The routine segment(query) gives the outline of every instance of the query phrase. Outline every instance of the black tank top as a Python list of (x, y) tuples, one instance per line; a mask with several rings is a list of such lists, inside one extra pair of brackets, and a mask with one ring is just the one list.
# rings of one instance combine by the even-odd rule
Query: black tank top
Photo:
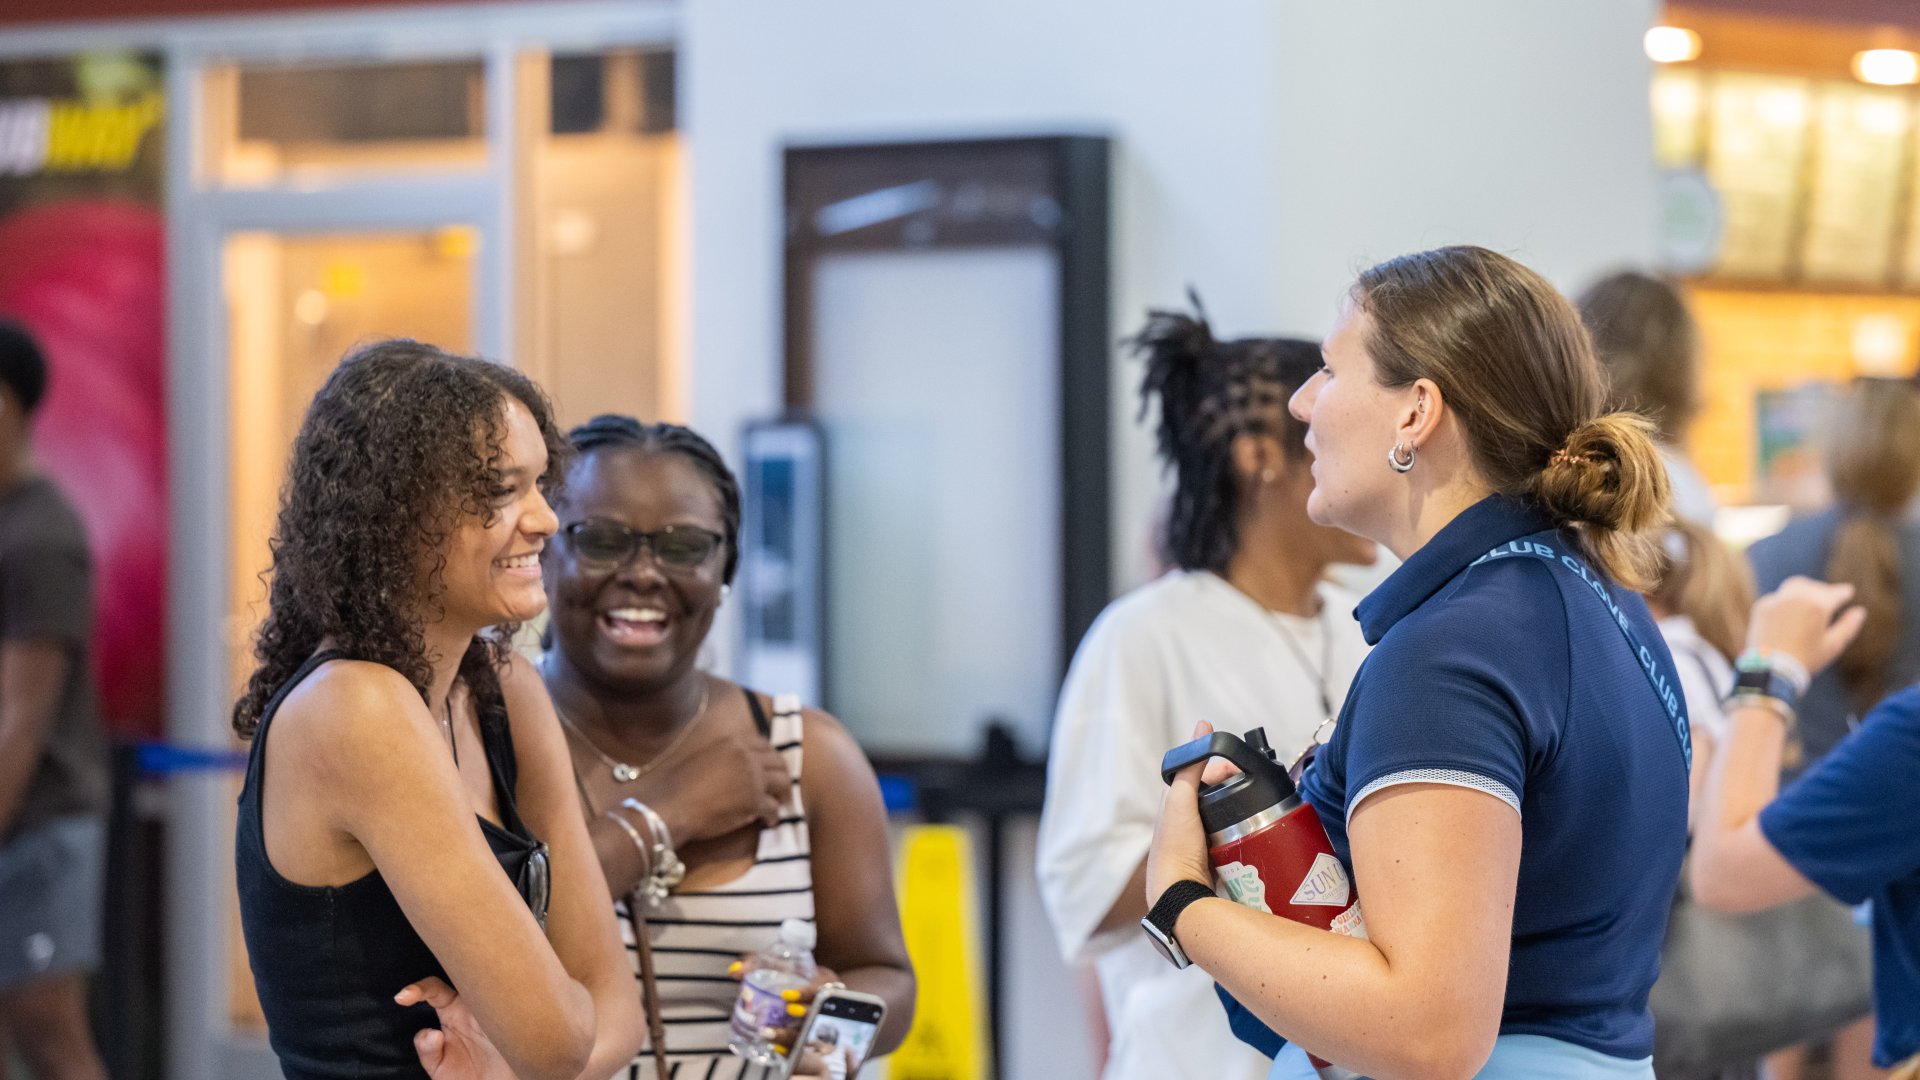
[[(426, 1080), (411, 1039), (419, 1029), (438, 1026), (432, 1008), (423, 1004), (402, 1009), (392, 998), (402, 987), (428, 975), (446, 978), (445, 970), (414, 930), (378, 870), (343, 886), (302, 886), (280, 876), (271, 865), (265, 848), (261, 806), (265, 749), (271, 718), (290, 691), (321, 664), (344, 655), (325, 651), (310, 658), (269, 700), (254, 738), (236, 826), (236, 873), (244, 937), (271, 1045), (288, 1080)], [(479, 709), (484, 750), (505, 828), (478, 818), (491, 849), (538, 917), (545, 918), (548, 856), (518, 814), (514, 798), (516, 764), (504, 706)]]

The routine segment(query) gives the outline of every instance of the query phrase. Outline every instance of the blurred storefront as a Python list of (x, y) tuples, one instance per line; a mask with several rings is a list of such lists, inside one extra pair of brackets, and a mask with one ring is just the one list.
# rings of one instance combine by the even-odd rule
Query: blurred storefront
[[(669, 4), (573, 2), (306, 11), (286, 2), (65, 4), (60, 27), (13, 29), (0, 42), (0, 309), (26, 321), (49, 345), (55, 387), (37, 437), (47, 464), (78, 498), (103, 561), (102, 658), (117, 731), (126, 738), (166, 735), (174, 752), (149, 764), (177, 770), (149, 813), (168, 816), (165, 1014), (112, 1016), (115, 1038), (134, 1030), (142, 1053), (165, 1024), (169, 1076), (263, 1076), (277, 1071), (267, 1054), (231, 901), (231, 808), (237, 782), (221, 765), (232, 744), (224, 722), (263, 598), (266, 542), (287, 449), (306, 402), (343, 351), (362, 340), (399, 334), (516, 361), (550, 388), (567, 423), (604, 411), (676, 414), (682, 201), (675, 99), (675, 12)], [(117, 914), (136, 920), (150, 881), (128, 880)]]
[[(1837, 382), (1860, 376), (1912, 376), (1920, 357), (1920, 59), (1920, 10), (1904, 3), (1720, 2), (1669, 5), (1662, 27), (1648, 34), (1647, 52), (1658, 63), (1652, 86), (1656, 162), (1663, 172), (1662, 253), (1670, 269), (1686, 277), (1706, 336), (1705, 408), (1691, 432), (1691, 451), (1724, 502), (1801, 509), (1826, 499), (1818, 454), (1825, 394)], [(1738, 540), (1778, 527), (1783, 511), (1723, 519), (1722, 528)]]

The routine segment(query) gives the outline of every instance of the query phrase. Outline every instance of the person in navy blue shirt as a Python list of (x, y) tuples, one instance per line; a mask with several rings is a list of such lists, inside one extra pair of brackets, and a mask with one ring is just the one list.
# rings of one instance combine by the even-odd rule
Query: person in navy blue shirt
[(1701, 906), (1725, 912), (1753, 912), (1822, 891), (1850, 905), (1870, 901), (1877, 1031), (1872, 1061), (1907, 1080), (1920, 1074), (1920, 829), (1920, 685), (1897, 690), (1872, 709), (1858, 728), (1784, 790), (1779, 787), (1784, 747), (1796, 736), (1796, 708), (1813, 674), (1832, 663), (1866, 622), (1867, 611), (1854, 604), (1854, 586), (1794, 577), (1756, 603), (1735, 692), (1729, 703), (1727, 744), (1714, 754), (1698, 822), (1690, 881)]
[(1588, 337), (1571, 305), (1535, 272), (1484, 248), (1452, 247), (1394, 259), (1362, 273), (1324, 349), (1325, 367), (1293, 399), (1315, 457), (1311, 516), (1379, 541), (1404, 561), (1356, 612), (1374, 651), (1360, 670), (1333, 736), (1300, 784), (1357, 886), (1365, 937), (1323, 932), (1203, 894), (1210, 876), (1196, 802), (1200, 766), (1181, 772), (1168, 790), (1148, 867), (1148, 900), (1184, 902), (1168, 922), (1179, 949), (1218, 980), (1248, 1042), (1289, 1042), (1272, 1076), (1309, 1075), (1306, 1052), (1372, 1077), (1651, 1077), (1652, 1023), (1647, 1004), (1686, 840), (1689, 747), (1684, 707), (1662, 638), (1635, 590), (1651, 580), (1669, 495), (1665, 471), (1643, 417), (1604, 412), (1605, 388)]

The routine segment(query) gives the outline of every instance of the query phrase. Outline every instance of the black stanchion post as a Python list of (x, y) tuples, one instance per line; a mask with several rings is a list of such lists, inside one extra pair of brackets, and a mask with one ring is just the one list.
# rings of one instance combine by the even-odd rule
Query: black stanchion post
[(142, 1063), (145, 1028), (141, 991), (145, 981), (145, 945), (139, 898), (144, 880), (140, 825), (132, 803), (139, 776), (137, 747), (123, 743), (115, 745), (111, 760), (111, 803), (107, 826), (107, 864), (104, 882), (102, 967), (93, 992), (93, 1027), (107, 1071), (112, 1080), (141, 1080)]

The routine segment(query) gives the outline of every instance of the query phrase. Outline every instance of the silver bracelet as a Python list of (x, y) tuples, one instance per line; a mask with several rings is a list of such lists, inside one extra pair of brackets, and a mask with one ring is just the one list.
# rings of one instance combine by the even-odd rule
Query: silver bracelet
[(613, 820), (628, 834), (641, 857), (646, 874), (650, 877), (655, 861), (654, 854), (651, 847), (631, 822), (615, 810), (611, 809), (605, 812), (604, 816)]
[(622, 801), (621, 806), (639, 813), (645, 819), (654, 838), (652, 871), (641, 889), (650, 906), (658, 906), (685, 877), (686, 868), (673, 849), (670, 831), (663, 818), (648, 805), (630, 797)]
[(1750, 690), (1741, 690), (1729, 696), (1726, 703), (1728, 710), (1745, 707), (1755, 707), (1772, 712), (1783, 724), (1786, 733), (1790, 738), (1797, 730), (1797, 714), (1791, 704), (1772, 694)]

